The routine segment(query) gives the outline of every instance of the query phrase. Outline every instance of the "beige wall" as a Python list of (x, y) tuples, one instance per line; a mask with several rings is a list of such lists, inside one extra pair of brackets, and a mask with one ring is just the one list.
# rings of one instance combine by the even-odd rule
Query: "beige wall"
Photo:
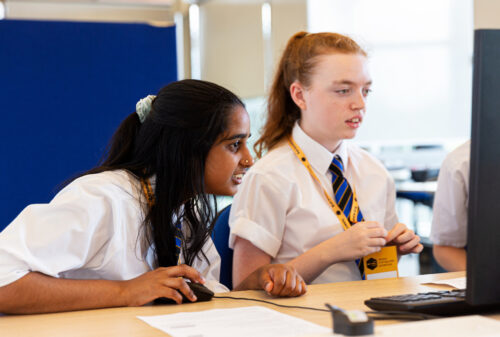
[(500, 0), (474, 0), (474, 29), (500, 29)]
[(229, 89), (242, 96), (257, 96), (263, 92), (264, 74), (264, 46), (261, 21), (261, 4), (257, 1), (244, 1), (240, 3), (215, 0), (200, 4), (200, 39), (201, 79), (217, 83)]
[(268, 1), (271, 6), (271, 41), (265, 41), (262, 30), (262, 5), (264, 0), (212, 0), (200, 3), (200, 37), (201, 79), (214, 82), (231, 89), (241, 97), (246, 98), (264, 96), (275, 65), (289, 37), (294, 33), (307, 28), (307, 11), (306, 0), (278, 0)]
[(271, 76), (276, 68), (282, 53), (290, 37), (299, 31), (307, 31), (307, 1), (297, 0), (272, 0), (272, 63), (269, 76)]

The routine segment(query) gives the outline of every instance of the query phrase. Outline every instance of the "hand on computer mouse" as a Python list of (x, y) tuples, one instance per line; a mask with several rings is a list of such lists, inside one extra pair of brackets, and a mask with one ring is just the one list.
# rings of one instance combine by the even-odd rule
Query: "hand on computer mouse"
[(185, 279), (188, 279), (195, 283), (204, 283), (205, 280), (197, 270), (189, 266), (183, 265), (168, 267), (161, 267), (146, 273), (136, 278), (123, 282), (123, 295), (128, 306), (140, 306), (151, 302), (160, 297), (170, 298), (175, 303), (182, 303), (183, 296), (193, 303), (197, 298), (189, 286)]
[[(202, 284), (190, 282), (186, 282), (188, 286), (194, 294), (196, 298), (195, 302), (199, 302), (208, 301), (212, 299), (215, 294), (209, 289)], [(175, 304), (176, 302), (169, 298), (163, 297), (155, 299), (154, 304)], [(186, 303), (193, 302), (188, 298), (182, 293), (181, 293), (182, 297), (182, 303)]]

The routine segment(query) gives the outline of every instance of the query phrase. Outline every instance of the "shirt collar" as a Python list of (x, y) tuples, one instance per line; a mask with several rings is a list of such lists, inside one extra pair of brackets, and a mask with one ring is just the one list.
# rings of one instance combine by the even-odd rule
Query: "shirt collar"
[(343, 168), (344, 168), (344, 172), (347, 170), (349, 161), (348, 160), (347, 147), (347, 143), (346, 141), (342, 141), (341, 143), (336, 150), (335, 149), (334, 155), (339, 155), (342, 160)]
[(301, 149), (313, 168), (322, 174), (326, 174), (335, 154), (341, 157), (344, 168), (346, 171), (348, 164), (348, 159), (346, 146), (343, 140), (334, 153), (332, 153), (322, 145), (314, 140), (304, 132), (296, 122), (292, 131), (293, 138), (297, 144)]

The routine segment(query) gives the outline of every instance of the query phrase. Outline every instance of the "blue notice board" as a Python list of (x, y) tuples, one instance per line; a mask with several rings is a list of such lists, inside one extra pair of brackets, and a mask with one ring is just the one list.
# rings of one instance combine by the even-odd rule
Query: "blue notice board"
[(135, 104), (139, 98), (155, 93), (164, 85), (177, 79), (175, 27), (155, 27), (143, 24), (97, 23), (10, 20), (0, 20), (0, 210), (0, 231), (10, 223), (28, 204), (49, 202), (61, 184), (66, 180), (95, 166), (101, 157), (113, 132), (124, 118), (135, 110)]

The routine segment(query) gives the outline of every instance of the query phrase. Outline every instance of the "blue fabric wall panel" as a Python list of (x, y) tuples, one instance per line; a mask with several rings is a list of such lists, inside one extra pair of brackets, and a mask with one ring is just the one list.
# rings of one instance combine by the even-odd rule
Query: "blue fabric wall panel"
[(29, 203), (46, 203), (53, 197), (59, 184), (69, 178), (94, 166), (101, 157), (114, 130), (124, 118), (135, 110), (135, 104), (138, 99), (148, 94), (156, 93), (160, 87), (177, 79), (176, 66), (175, 27), (160, 28), (142, 24), (122, 24), (9, 20), (0, 20), (0, 180), (1, 199), (0, 206), (0, 231)]

